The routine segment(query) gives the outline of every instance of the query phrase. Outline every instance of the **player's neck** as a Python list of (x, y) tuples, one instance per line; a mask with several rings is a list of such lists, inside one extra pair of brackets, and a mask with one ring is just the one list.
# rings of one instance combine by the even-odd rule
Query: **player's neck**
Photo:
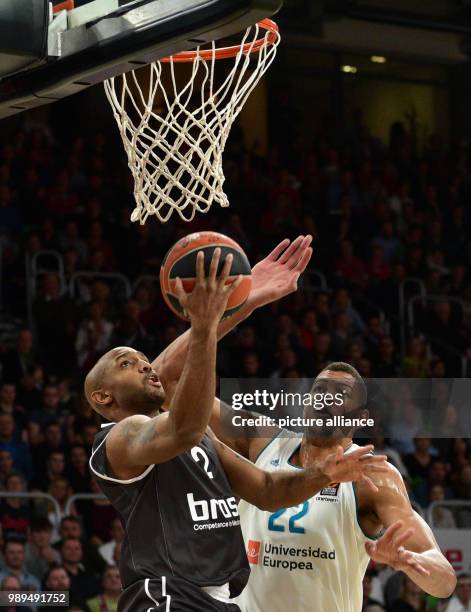
[(304, 468), (308, 467), (319, 461), (324, 459), (328, 455), (335, 451), (335, 450), (340, 444), (346, 451), (352, 444), (352, 438), (341, 438), (326, 444), (325, 439), (320, 443), (315, 439), (311, 439), (303, 437), (299, 450), (296, 456), (296, 463)]

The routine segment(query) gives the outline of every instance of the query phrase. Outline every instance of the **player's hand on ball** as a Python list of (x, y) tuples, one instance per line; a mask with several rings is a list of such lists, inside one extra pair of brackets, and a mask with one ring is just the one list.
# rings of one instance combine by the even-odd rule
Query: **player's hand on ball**
[(335, 483), (355, 481), (363, 481), (374, 492), (379, 491), (372, 479), (378, 473), (387, 471), (387, 457), (384, 455), (371, 455), (374, 445), (367, 445), (356, 450), (348, 454), (344, 454), (344, 450), (340, 445), (335, 452), (327, 456), (322, 466), (323, 471), (331, 483)]
[(231, 254), (227, 255), (221, 273), (217, 277), (217, 271), (221, 254), (221, 249), (216, 247), (211, 261), (208, 276), (205, 276), (204, 263), (204, 253), (199, 250), (196, 260), (196, 281), (192, 293), (187, 293), (180, 278), (176, 279), (175, 288), (176, 294), (181, 306), (189, 318), (193, 329), (209, 330), (217, 325), (224, 314), (229, 296), (241, 283), (243, 277), (238, 277), (233, 282), (225, 284), (230, 272), (233, 258)]
[(415, 573), (422, 576), (427, 576), (431, 573), (424, 568), (420, 562), (418, 553), (405, 549), (404, 545), (409, 538), (414, 534), (414, 529), (410, 528), (403, 530), (404, 525), (403, 521), (398, 520), (390, 526), (378, 540), (374, 542), (367, 542), (365, 545), (366, 550), (371, 559), (378, 563), (387, 564), (397, 571), (401, 571), (406, 572), (410, 576)]

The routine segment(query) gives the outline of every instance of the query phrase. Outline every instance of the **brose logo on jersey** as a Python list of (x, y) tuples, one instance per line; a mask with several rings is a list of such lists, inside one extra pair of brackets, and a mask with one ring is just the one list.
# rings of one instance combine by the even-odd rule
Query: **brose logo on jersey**
[(231, 519), (239, 516), (236, 498), (234, 496), (226, 498), (205, 500), (195, 500), (193, 493), (187, 493), (187, 499), (189, 508), (193, 521), (198, 522), (210, 520), (214, 520), (222, 518), (227, 519)]

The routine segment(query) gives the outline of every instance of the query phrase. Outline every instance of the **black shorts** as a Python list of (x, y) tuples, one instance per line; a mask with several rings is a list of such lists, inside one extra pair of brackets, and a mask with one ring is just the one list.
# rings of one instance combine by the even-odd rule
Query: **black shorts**
[(240, 608), (234, 604), (225, 604), (213, 598), (198, 587), (179, 578), (172, 576), (160, 579), (148, 579), (135, 582), (124, 590), (119, 599), (117, 611), (122, 612), (240, 612)]

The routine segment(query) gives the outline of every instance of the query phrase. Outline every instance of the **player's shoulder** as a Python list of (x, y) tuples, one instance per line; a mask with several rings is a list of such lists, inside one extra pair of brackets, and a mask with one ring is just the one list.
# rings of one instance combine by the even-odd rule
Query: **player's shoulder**
[(140, 429), (144, 424), (151, 420), (148, 416), (140, 414), (135, 414), (121, 420), (112, 426), (107, 437), (107, 446), (120, 440), (123, 441), (130, 440)]
[(378, 498), (382, 498), (382, 500), (393, 499), (399, 495), (402, 496), (407, 495), (405, 484), (399, 470), (390, 462), (386, 461), (381, 471), (369, 476), (376, 486), (379, 491), (373, 492), (369, 486), (362, 481), (358, 482), (356, 486), (358, 496), (364, 500), (378, 501)]

